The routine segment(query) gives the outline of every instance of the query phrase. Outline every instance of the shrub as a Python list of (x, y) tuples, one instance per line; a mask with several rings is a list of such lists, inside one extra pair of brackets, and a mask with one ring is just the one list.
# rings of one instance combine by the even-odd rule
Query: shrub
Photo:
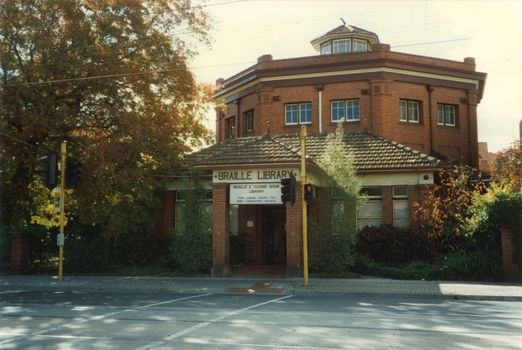
[(401, 263), (415, 261), (428, 261), (434, 259), (434, 248), (433, 244), (422, 231), (417, 231), (410, 229), (397, 228), (391, 225), (382, 225), (378, 227), (372, 226), (367, 226), (359, 231), (356, 249), (359, 253), (365, 255), (378, 262), (387, 263)]
[(353, 239), (354, 233), (332, 234), (322, 230), (310, 230), (308, 238), (309, 248), (309, 267), (312, 272), (324, 274), (331, 276), (340, 276), (350, 270), (350, 267), (354, 265), (355, 261), (353, 251)]
[(520, 253), (522, 249), (522, 192), (514, 192), (509, 185), (502, 185), (500, 186), (493, 184), (484, 195), (475, 195), (473, 198), (473, 205), (471, 209), (473, 216), (469, 222), (469, 229), (473, 234), (476, 246), (493, 254), (499, 255), (501, 251), (500, 238), (500, 229), (501, 225), (506, 225), (511, 229), (514, 235), (515, 252), (514, 259), (518, 264), (522, 264), (522, 257)]
[(463, 252), (456, 252), (443, 256), (439, 256), (435, 264), (438, 268), (432, 269), (429, 279), (448, 280), (488, 281), (503, 281), (505, 276), (502, 266), (501, 256), (484, 250), (476, 250), (478, 251), (465, 253)]
[(401, 279), (429, 280), (497, 281), (501, 281), (505, 278), (499, 256), (491, 257), (486, 251), (477, 251), (472, 253), (456, 252), (446, 255), (439, 255), (433, 262), (421, 261), (416, 261), (409, 263), (397, 264), (379, 263), (365, 256), (358, 255), (353, 272), (369, 276), (377, 276), (382, 278)]
[(211, 268), (212, 258), (212, 238), (211, 234), (208, 230), (206, 233), (199, 232), (187, 233), (173, 233), (173, 241), (170, 250), (174, 260), (184, 271), (189, 272), (207, 271)]
[(180, 206), (181, 217), (181, 221), (173, 232), (172, 237), (172, 243), (169, 249), (171, 253), (171, 257), (177, 265), (187, 272), (191, 272), (206, 271), (210, 270), (212, 262), (212, 210), (207, 201), (207, 192), (194, 173), (192, 178), (187, 180), (186, 187), (190, 190), (184, 191), (183, 195), (185, 200), (184, 205)]
[(69, 237), (65, 240), (64, 251), (64, 273), (104, 273), (110, 269), (110, 265), (109, 260), (110, 252), (108, 247), (101, 235), (74, 235)]

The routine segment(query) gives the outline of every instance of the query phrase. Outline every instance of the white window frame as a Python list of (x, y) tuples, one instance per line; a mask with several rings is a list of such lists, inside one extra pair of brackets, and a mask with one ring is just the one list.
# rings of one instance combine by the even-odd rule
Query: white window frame
[(298, 125), (299, 117), (299, 109), (298, 104), (289, 104), (285, 105), (285, 124), (288, 125)]
[(230, 213), (229, 217), (230, 227), (230, 234), (235, 235), (239, 234), (239, 220), (238, 209), (238, 205), (230, 205)]
[(357, 229), (360, 230), (366, 226), (380, 226), (383, 222), (382, 192), (382, 187), (375, 187), (363, 187), (361, 190), (361, 196), (368, 199), (364, 205), (357, 211), (356, 224)]
[(287, 104), (285, 106), (285, 125), (312, 124), (312, 104), (309, 102), (305, 103), (301, 103)]
[(312, 104), (310, 103), (303, 103), (299, 104), (299, 123), (302, 124), (311, 124), (312, 122)]
[(227, 134), (228, 132), (227, 138), (229, 138), (233, 136), (234, 135), (235, 137), (235, 116), (233, 116), (226, 119), (227, 127)]
[(331, 104), (331, 121), (337, 123), (337, 122), (341, 122), (345, 120), (345, 101), (332, 101)]
[(393, 210), (393, 222), (395, 227), (407, 228), (409, 225), (409, 213), (408, 190), (408, 186), (393, 186), (392, 188), (393, 204), (392, 202)]
[(408, 187), (406, 186), (393, 186), (392, 189), (393, 198), (408, 198)]
[(248, 111), (247, 111), (245, 115), (246, 121), (246, 131), (249, 132), (250, 132), (254, 130), (254, 111), (252, 110)]
[(333, 40), (333, 53), (350, 53), (351, 51), (351, 39), (342, 39), (338, 40)]
[(437, 104), (437, 124), (440, 125), (451, 126), (455, 126), (456, 124), (456, 106), (447, 104)]
[(355, 122), (360, 121), (360, 103), (358, 99), (351, 99), (349, 100), (341, 100), (331, 101), (331, 121), (335, 123), (347, 121), (348, 122)]
[(409, 203), (407, 199), (403, 199), (399, 200), (393, 200), (393, 221), (395, 227), (408, 228), (409, 224)]
[(368, 51), (368, 42), (364, 40), (357, 39), (353, 39), (353, 47), (352, 51), (355, 52), (361, 52)]
[(331, 42), (328, 42), (321, 45), (321, 54), (323, 55), (327, 54), (331, 54), (332, 52), (332, 46)]
[(353, 99), (355, 100), (347, 100), (346, 103), (346, 108), (347, 112), (346, 114), (346, 118), (348, 122), (353, 121), (359, 121), (360, 119), (360, 105), (359, 100)]
[(401, 99), (399, 104), (400, 110), (400, 121), (402, 122), (419, 123), (420, 119), (420, 102), (416, 101), (406, 100)]

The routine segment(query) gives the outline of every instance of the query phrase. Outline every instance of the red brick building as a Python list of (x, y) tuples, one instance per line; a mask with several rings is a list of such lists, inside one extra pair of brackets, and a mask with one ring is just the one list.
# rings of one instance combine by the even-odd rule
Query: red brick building
[[(380, 43), (376, 34), (353, 26), (343, 25), (310, 42), (320, 52), (318, 56), (276, 60), (269, 55), (261, 56), (255, 65), (227, 79), (217, 80), (221, 88), (215, 97), (223, 102), (225, 108), (216, 113), (216, 144), (187, 158), (197, 170), (209, 176), (208, 187), (212, 192), (213, 228), (213, 276), (225, 276), (230, 270), (230, 235), (242, 235), (245, 240), (245, 264), (285, 264), (289, 276), (301, 274), (302, 255), (302, 227), (301, 196), (298, 192), (295, 205), (282, 204), (280, 196), (280, 179), (295, 174), (299, 190), (301, 182), (299, 135), (303, 124), (307, 129), (307, 165), (311, 170), (305, 181), (316, 184), (318, 195), (322, 193), (321, 180), (313, 171), (313, 165), (324, 148), (326, 133), (334, 132), (340, 122), (343, 126), (347, 153), (354, 155), (360, 183), (370, 199), (354, 218), (357, 227), (385, 223), (407, 227), (412, 221), (413, 205), (423, 197), (434, 183), (435, 174), (444, 167), (447, 161), (454, 161), (478, 168), (477, 105), (482, 97), (486, 74), (475, 71), (475, 60), (467, 57), (461, 62), (393, 52), (388, 45)], [(176, 195), (171, 193), (162, 216), (163, 227), (172, 227), (175, 223)], [(180, 190), (179, 183), (174, 182), (167, 185), (173, 191)]]

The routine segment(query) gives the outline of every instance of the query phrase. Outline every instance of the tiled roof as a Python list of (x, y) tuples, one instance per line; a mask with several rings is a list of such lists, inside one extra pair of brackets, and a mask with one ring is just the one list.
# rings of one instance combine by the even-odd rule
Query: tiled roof
[[(242, 138), (232, 138), (187, 156), (186, 161), (198, 167), (210, 168), (214, 166), (283, 163), (299, 163), (301, 159), (300, 148), (300, 135), (296, 134), (282, 135), (272, 135), (268, 133), (262, 136)], [(367, 132), (356, 132), (352, 133), (345, 133), (343, 140), (345, 145), (346, 153), (354, 155), (354, 165), (359, 171), (370, 170), (402, 170), (426, 168), (439, 168), (444, 166), (444, 162), (437, 158), (422, 153), (371, 133)], [(319, 134), (307, 135), (306, 142), (307, 159), (312, 162), (320, 157), (325, 150), (327, 134)]]
[(375, 33), (350, 25), (342, 25), (330, 31), (323, 35), (323, 36), (330, 35), (343, 34), (350, 33), (354, 33), (377, 36), (376, 35)]
[(327, 37), (332, 36), (337, 36), (345, 34), (359, 34), (368, 37), (368, 36), (373, 37), (378, 41), (378, 35), (370, 31), (355, 26), (349, 25), (342, 25), (331, 30), (326, 33), (319, 36), (312, 40), (312, 44), (313, 43), (320, 41)]

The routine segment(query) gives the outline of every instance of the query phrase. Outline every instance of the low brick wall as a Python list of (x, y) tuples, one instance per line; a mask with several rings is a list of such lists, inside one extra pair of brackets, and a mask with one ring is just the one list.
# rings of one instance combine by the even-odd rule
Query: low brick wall
[(13, 233), (11, 241), (11, 255), (10, 274), (19, 275), (24, 275), (29, 274), (29, 262), (30, 258), (29, 243), (29, 239), (21, 233)]
[(522, 281), (522, 276), (520, 266), (514, 260), (514, 255), (516, 247), (514, 241), (514, 235), (512, 231), (509, 227), (502, 225), (501, 228), (501, 237), (502, 259), (503, 268), (505, 272), (506, 276), (506, 280), (510, 282), (518, 282)]

